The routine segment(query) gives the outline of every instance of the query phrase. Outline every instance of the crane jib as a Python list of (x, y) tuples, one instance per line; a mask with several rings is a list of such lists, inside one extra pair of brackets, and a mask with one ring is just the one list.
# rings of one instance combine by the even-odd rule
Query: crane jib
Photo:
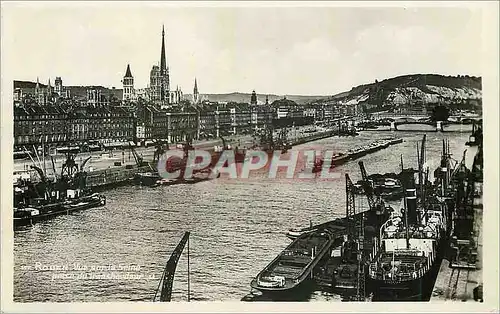
[(177, 246), (172, 253), (172, 254), (167, 263), (162, 281), (163, 282), (160, 297), (160, 302), (169, 302), (171, 299), (172, 288), (175, 272), (177, 265), (178, 261), (187, 242), (189, 238), (190, 232), (185, 232), (183, 237)]

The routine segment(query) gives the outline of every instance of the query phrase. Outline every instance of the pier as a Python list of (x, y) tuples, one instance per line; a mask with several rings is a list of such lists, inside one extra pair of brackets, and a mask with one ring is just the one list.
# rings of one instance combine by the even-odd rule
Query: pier
[(482, 196), (479, 197), (474, 205), (474, 237), (477, 242), (476, 268), (450, 268), (451, 262), (449, 258), (444, 258), (441, 264), (432, 293), (431, 301), (482, 301), (483, 298), (482, 293), (483, 278), (482, 273), (483, 256), (482, 231), (483, 222), (482, 218), (483, 206)]
[(457, 215), (456, 219), (462, 223), (458, 234), (453, 241), (452, 245), (449, 249), (455, 254), (447, 254), (442, 260), (432, 293), (431, 300), (446, 301), (454, 300), (467, 301), (483, 301), (483, 279), (482, 275), (483, 255), (483, 214), (482, 145), (480, 142), (479, 148), (474, 158), (468, 180), (468, 187), (466, 190), (464, 201), (459, 202), (459, 206), (464, 207), (465, 215)]

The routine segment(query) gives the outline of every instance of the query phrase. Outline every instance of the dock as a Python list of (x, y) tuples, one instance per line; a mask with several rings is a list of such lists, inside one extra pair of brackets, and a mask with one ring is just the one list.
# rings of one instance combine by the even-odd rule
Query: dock
[[(134, 165), (132, 168), (124, 166), (115, 166), (104, 169), (95, 170), (87, 172), (87, 185), (93, 190), (98, 191), (125, 185), (130, 184), (133, 178), (137, 173), (145, 172), (149, 172), (152, 170), (149, 166), (138, 167)], [(293, 146), (330, 137), (335, 135), (338, 131), (325, 131), (323, 132), (318, 132), (307, 136), (295, 138), (291, 140)], [(214, 149), (207, 149), (211, 153)]]
[[(451, 268), (449, 259), (444, 258), (441, 264), (431, 296), (431, 301), (460, 301), (464, 302), (471, 301), (482, 301), (482, 287), (483, 283), (482, 268), (482, 258), (483, 254), (482, 249), (483, 203), (482, 193), (478, 197), (474, 199), (474, 223), (473, 236), (477, 244), (476, 268)], [(476, 189), (482, 191), (482, 183), (476, 183)]]

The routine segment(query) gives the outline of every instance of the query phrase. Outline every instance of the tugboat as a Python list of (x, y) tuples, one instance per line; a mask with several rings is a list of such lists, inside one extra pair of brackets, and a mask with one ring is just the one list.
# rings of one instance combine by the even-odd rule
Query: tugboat
[[(367, 177), (372, 182), (374, 190), (385, 200), (398, 200), (402, 199), (404, 195), (404, 191), (400, 180), (401, 174), (389, 173), (384, 174), (372, 174)], [(358, 189), (358, 193), (361, 194), (363, 193), (363, 189)], [(359, 187), (361, 181), (358, 181), (355, 185)]]
[(79, 166), (74, 162), (75, 155), (67, 151), (67, 158), (62, 168), (61, 174), (57, 175), (55, 169), (53, 159), (52, 164), (55, 177), (53, 181), (49, 180), (43, 170), (36, 166), (31, 166), (38, 174), (40, 178), (40, 182), (34, 183), (26, 181), (18, 183), (14, 188), (14, 208), (13, 215), (14, 227), (25, 225), (30, 225), (36, 222), (48, 219), (63, 214), (68, 214), (75, 211), (87, 209), (106, 205), (106, 197), (97, 193), (91, 193), (91, 191), (86, 185), (86, 173), (83, 169), (90, 156)]

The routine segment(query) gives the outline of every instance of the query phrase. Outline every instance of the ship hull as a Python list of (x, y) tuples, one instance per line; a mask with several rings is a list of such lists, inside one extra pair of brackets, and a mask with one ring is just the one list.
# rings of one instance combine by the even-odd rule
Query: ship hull
[(30, 216), (24, 217), (14, 217), (14, 227), (24, 226), (33, 224), (37, 222), (48, 220), (60, 215), (66, 215), (78, 211), (98, 207), (105, 205), (105, 200), (102, 198), (95, 198), (97, 199), (84, 200), (76, 202), (72, 204), (61, 204), (49, 212), (37, 215)]
[(433, 277), (434, 273), (433, 268), (422, 277), (413, 280), (396, 283), (382, 280), (375, 280), (371, 278), (367, 278), (367, 286), (369, 291), (373, 293), (373, 301), (394, 301), (398, 302), (403, 301), (429, 301), (434, 282)]
[(374, 294), (373, 301), (429, 301), (431, 296), (435, 281), (443, 259), (446, 240), (442, 237), (436, 249), (437, 255), (431, 268), (421, 277), (413, 280), (395, 283), (388, 281), (374, 279), (367, 276), (367, 288)]
[(261, 292), (264, 298), (269, 300), (276, 301), (302, 301), (307, 299), (310, 295), (314, 288), (314, 281), (310, 279), (303, 280), (296, 285), (292, 287), (280, 288), (268, 288), (262, 287), (257, 285), (257, 281), (255, 278), (251, 283), (251, 287)]

